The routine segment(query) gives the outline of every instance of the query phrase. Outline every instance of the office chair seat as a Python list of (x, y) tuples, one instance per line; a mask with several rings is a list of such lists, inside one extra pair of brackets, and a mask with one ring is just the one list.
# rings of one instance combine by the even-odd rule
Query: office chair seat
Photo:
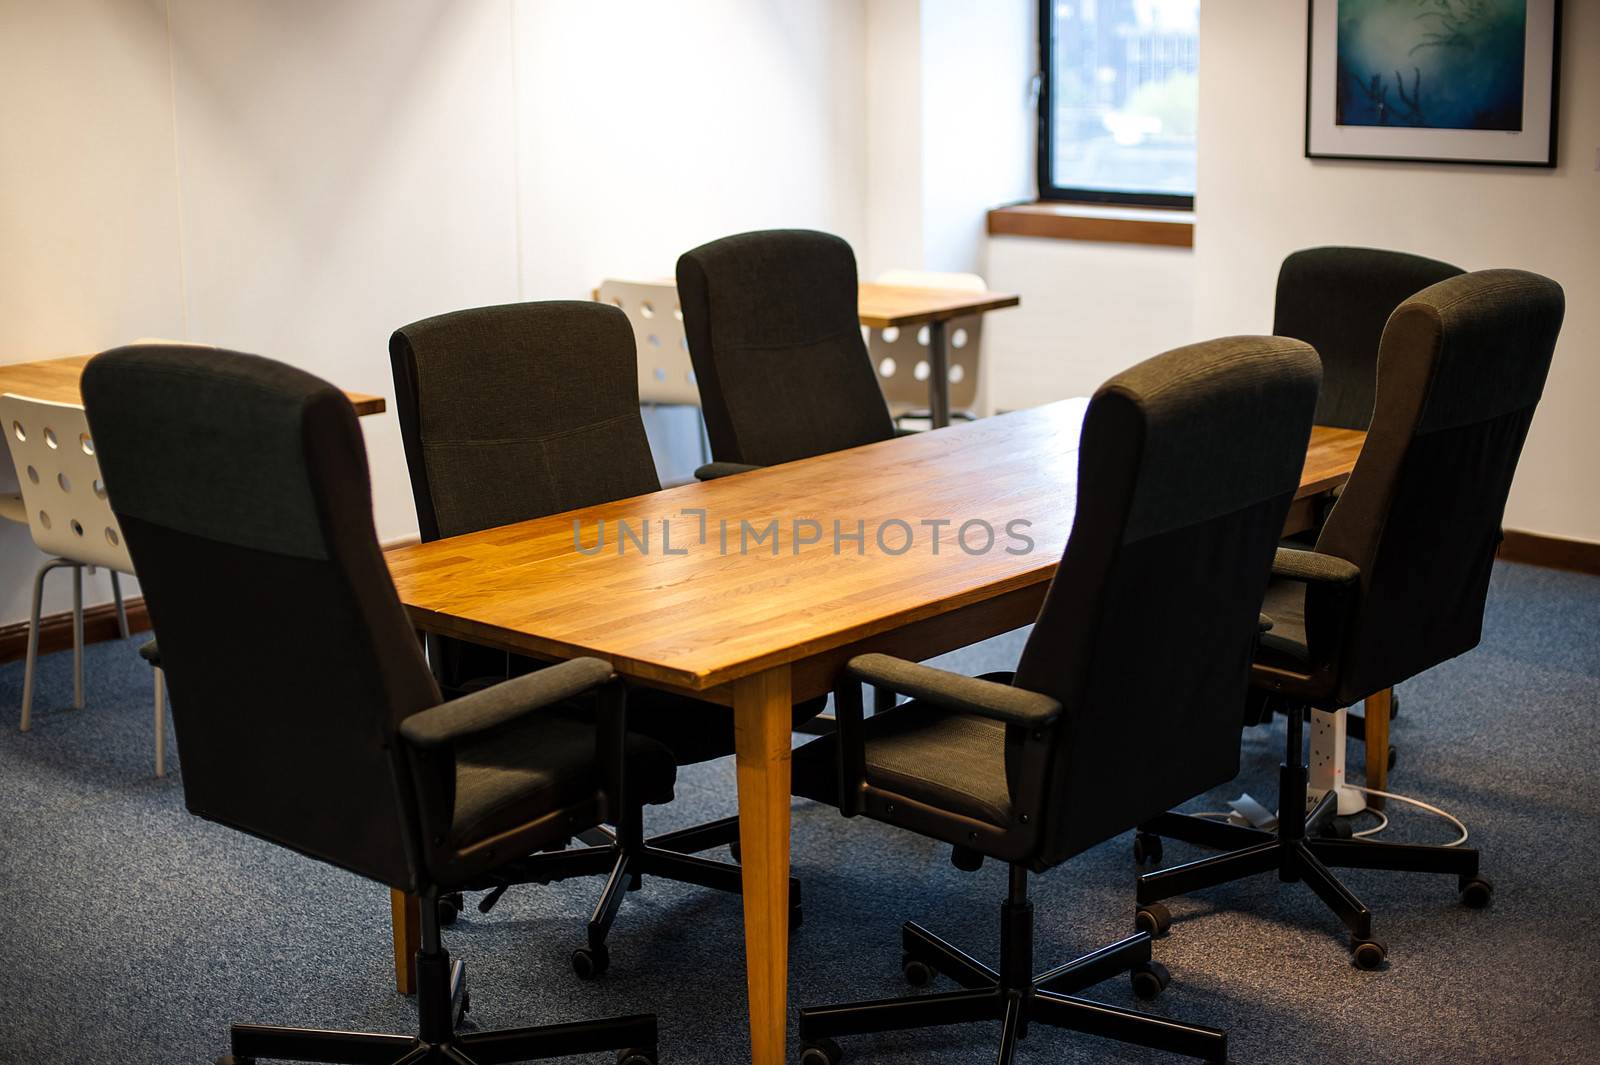
[[(528, 805), (552, 808), (574, 805), (596, 790), (595, 726), (554, 713), (529, 716), (460, 744), (456, 750), (456, 782), (450, 842), (460, 847), (526, 823)], [(643, 804), (665, 804), (672, 800), (677, 766), (670, 750), (657, 742), (630, 730), (625, 746), (628, 788)]]
[[(864, 719), (863, 728), (866, 776), (870, 784), (917, 801), (1001, 827), (1009, 826), (1014, 816), (1004, 763), (1005, 726), (997, 722), (947, 710), (914, 700)], [(828, 735), (806, 744), (794, 752), (792, 768), (793, 789), (796, 794), (834, 805), (839, 801), (837, 735)]]

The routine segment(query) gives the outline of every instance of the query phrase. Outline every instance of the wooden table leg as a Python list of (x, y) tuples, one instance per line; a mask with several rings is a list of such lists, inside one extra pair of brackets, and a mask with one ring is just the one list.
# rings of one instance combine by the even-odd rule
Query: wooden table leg
[[(1364, 700), (1363, 708), (1366, 763), (1366, 785), (1369, 789), (1388, 790), (1388, 758), (1390, 721), (1393, 690), (1389, 688), (1376, 693)], [(1382, 796), (1368, 795), (1367, 803), (1377, 809), (1382, 809), (1386, 803)]]
[(420, 943), (420, 898), (395, 889), (391, 889), (391, 909), (396, 986), (399, 993), (409, 996), (415, 992), (415, 959)]
[(787, 1045), (787, 1009), (786, 992), (789, 927), (791, 721), (792, 707), (789, 666), (782, 666), (734, 682), (734, 708), (746, 955), (753, 1065), (782, 1065)]

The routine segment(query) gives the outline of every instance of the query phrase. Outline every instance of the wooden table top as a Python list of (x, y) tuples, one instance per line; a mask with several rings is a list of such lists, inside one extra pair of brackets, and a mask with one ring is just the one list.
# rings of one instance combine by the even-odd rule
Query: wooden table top
[(1021, 299), (1017, 294), (991, 291), (949, 290), (862, 282), (859, 286), (858, 314), (861, 324), (876, 329), (904, 327), (960, 317), (1018, 305)]
[[(93, 355), (85, 354), (44, 360), (0, 365), (0, 394), (9, 393), (60, 403), (82, 405), (80, 381), (84, 367)], [(384, 397), (346, 391), (346, 395), (350, 400), (358, 416), (381, 413), (387, 408)]]
[[(1073, 522), (1079, 431), (1088, 400), (1075, 399), (554, 516), (391, 551), (386, 555), (401, 599), (417, 627), (546, 657), (597, 655), (624, 674), (683, 690), (704, 691), (776, 665), (803, 659), (1052, 578)], [(1312, 438), (1301, 495), (1314, 494), (1355, 463), (1347, 430), (1318, 430)], [(957, 544), (958, 524), (986, 520), (996, 533), (992, 550), (970, 555)], [(1032, 549), (1016, 555), (1003, 549), (1022, 545), (1005, 530), (1014, 519), (1027, 520)], [(845, 539), (835, 553), (834, 521), (847, 536), (865, 523), (865, 553)], [(603, 518), (606, 544), (598, 554), (582, 554), (575, 545), (574, 520), (581, 520), (581, 544), (592, 551)], [(633, 534), (619, 554), (616, 522), (626, 521)], [(982, 526), (972, 526), (965, 542), (975, 550), (984, 543)], [(911, 531), (910, 549), (889, 555), (875, 539), (880, 527), (888, 550), (899, 550)], [(760, 535), (777, 519), (776, 551)], [(935, 531), (924, 519), (955, 519)], [(648, 522), (648, 552), (637, 542)], [(727, 523), (727, 553), (721, 549), (723, 521)], [(795, 546), (810, 535), (821, 541)]]

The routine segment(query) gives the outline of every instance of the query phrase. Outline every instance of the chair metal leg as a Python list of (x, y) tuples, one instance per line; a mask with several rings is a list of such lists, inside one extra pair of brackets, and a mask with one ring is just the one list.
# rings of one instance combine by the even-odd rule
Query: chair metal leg
[(619, 851), (600, 898), (597, 902), (587, 928), (587, 941), (591, 949), (603, 948), (606, 937), (614, 921), (634, 872), (630, 867), (629, 857), (625, 852)]
[(1146, 932), (1141, 932), (1043, 973), (1034, 979), (1038, 989), (1065, 995), (1071, 995), (1112, 977), (1129, 972), (1134, 966), (1151, 960), (1151, 935)]
[(1025, 1033), (1025, 1023), (1024, 998), (1021, 992), (1010, 992), (1005, 999), (1005, 1010), (1002, 1021), (1001, 1039), (996, 1060), (997, 1065), (1012, 1065), (1015, 1058), (1016, 1046)]
[(1007, 998), (996, 990), (964, 991), (818, 1007), (802, 1009), (799, 1014), (799, 1031), (803, 1039), (812, 1040), (820, 1038), (896, 1031), (1000, 1019), (1006, 1010)]
[(130, 634), (123, 596), (118, 572), (114, 570), (108, 570), (113, 594), (119, 629), (120, 638), (125, 640), (129, 638)]
[(1372, 938), (1371, 913), (1362, 901), (1331, 873), (1304, 842), (1296, 846), (1297, 862), (1302, 879), (1344, 923), (1354, 937), (1364, 940)]
[(154, 699), (155, 776), (162, 779), (166, 774), (165, 762), (166, 748), (166, 723), (164, 681), (164, 672), (159, 666), (152, 670), (153, 676)]
[(647, 844), (650, 848), (685, 854), (692, 854), (737, 842), (739, 837), (739, 823), (736, 815), (704, 824), (655, 836), (648, 839)]
[(74, 685), (73, 709), (83, 709), (85, 704), (84, 691), (84, 631), (82, 586), (83, 582), (83, 566), (73, 564), (73, 595), (72, 618)]
[(1377, 869), (1390, 871), (1453, 874), (1470, 877), (1479, 873), (1479, 851), (1467, 848), (1392, 843), (1370, 840), (1315, 839), (1307, 841), (1307, 847), (1325, 864), (1332, 867)]
[(1226, 1062), (1227, 1036), (1223, 1031), (1046, 991), (1037, 991), (1031, 1004), (1032, 1021), (1047, 1026), (1095, 1035), (1126, 1043), (1172, 1052), (1215, 1062)]
[(1143, 905), (1225, 883), (1247, 876), (1270, 871), (1279, 867), (1281, 846), (1277, 841), (1269, 841), (1227, 854), (1211, 856), (1167, 869), (1140, 875), (1137, 881), (1137, 901)]
[(292, 1061), (336, 1062), (346, 1065), (389, 1065), (419, 1048), (419, 1042), (415, 1037), (394, 1035), (244, 1024), (234, 1024), (231, 1030), (232, 1053), (236, 1057), (277, 1059)]
[(916, 923), (908, 921), (902, 926), (902, 951), (911, 958), (921, 962), (965, 987), (974, 990), (990, 989), (999, 986), (1000, 974)]
[(555, 1024), (533, 1028), (463, 1034), (454, 1039), (456, 1047), (471, 1060), (482, 1065), (492, 1065), (617, 1050), (627, 1048), (654, 1049), (657, 1042), (657, 1022), (653, 1015), (629, 1015), (600, 1020)]
[(39, 637), (42, 612), (42, 601), (45, 576), (52, 570), (73, 564), (62, 558), (53, 558), (45, 561), (35, 573), (28, 641), (25, 659), (24, 682), (20, 731), (29, 731), (31, 724), (31, 707), (36, 686)]
[(1144, 823), (1139, 829), (1160, 836), (1220, 850), (1235, 850), (1272, 840), (1276, 837), (1269, 832), (1220, 820), (1175, 813), (1164, 813)]

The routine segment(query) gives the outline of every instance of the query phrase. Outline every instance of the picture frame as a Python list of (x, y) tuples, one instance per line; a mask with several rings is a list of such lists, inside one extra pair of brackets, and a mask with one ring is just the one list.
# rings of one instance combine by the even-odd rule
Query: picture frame
[(1308, 158), (1548, 167), (1556, 166), (1562, 0), (1308, 0), (1306, 105), (1304, 154)]

